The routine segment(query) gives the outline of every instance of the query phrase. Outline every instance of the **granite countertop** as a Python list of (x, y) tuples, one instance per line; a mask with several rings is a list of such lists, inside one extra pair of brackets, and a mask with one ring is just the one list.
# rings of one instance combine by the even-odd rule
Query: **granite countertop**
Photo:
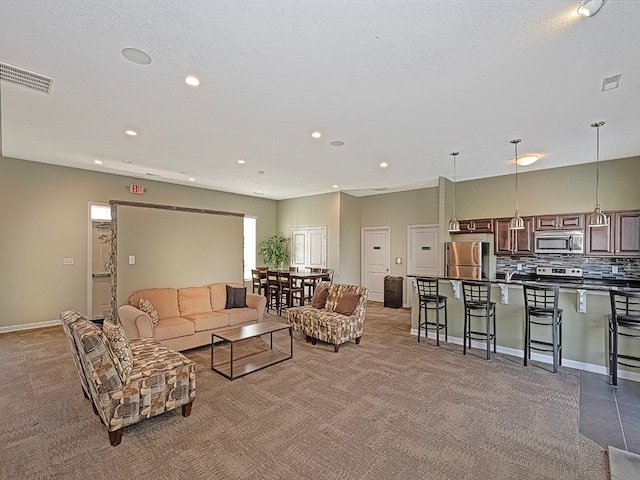
[[(527, 283), (541, 285), (558, 285), (562, 288), (579, 289), (599, 291), (617, 290), (626, 291), (640, 291), (640, 281), (635, 280), (604, 278), (585, 278), (580, 281), (575, 281), (558, 279), (558, 281), (542, 280), (534, 274), (514, 274), (509, 282), (505, 281), (505, 273), (497, 273), (495, 279), (488, 280), (493, 283), (520, 285)], [(442, 280), (461, 280), (463, 279), (444, 277), (437, 277)], [(420, 277), (420, 275), (406, 275), (409, 277)]]

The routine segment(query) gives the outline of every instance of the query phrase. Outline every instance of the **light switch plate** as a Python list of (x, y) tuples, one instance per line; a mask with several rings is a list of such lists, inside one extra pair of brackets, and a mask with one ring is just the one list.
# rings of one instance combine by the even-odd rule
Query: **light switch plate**
[(613, 265), (612, 268), (612, 272), (613, 274), (617, 274), (619, 271), (619, 270), (617, 265)]
[(129, 265), (134, 265), (135, 263), (135, 257), (134, 255), (130, 255), (128, 258), (128, 261)]
[(73, 265), (74, 263), (74, 258), (72, 257), (64, 257), (62, 261), (63, 265)]

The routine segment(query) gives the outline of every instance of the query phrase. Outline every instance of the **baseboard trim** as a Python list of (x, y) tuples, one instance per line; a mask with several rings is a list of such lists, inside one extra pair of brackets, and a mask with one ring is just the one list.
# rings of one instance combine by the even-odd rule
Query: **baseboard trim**
[(0, 327), (0, 333), (7, 333), (11, 332), (27, 330), (43, 328), (52, 326), (61, 325), (60, 319), (25, 324)]
[[(604, 366), (571, 360), (563, 357), (563, 366), (599, 374), (608, 375), (608, 368)], [(497, 352), (522, 359), (524, 356), (524, 350), (506, 347), (497, 345)], [(640, 382), (640, 373), (632, 372), (618, 369), (618, 377), (638, 382)], [(552, 357), (549, 355), (543, 355), (538, 353), (532, 352), (531, 359), (543, 363), (552, 364)], [(482, 342), (472, 340), (472, 348), (482, 349), (486, 349), (486, 344)], [(462, 346), (462, 339), (459, 337), (453, 337), (449, 335), (448, 342)], [(428, 338), (436, 340), (435, 332), (428, 332)], [(417, 337), (417, 329), (412, 327), (410, 334)]]

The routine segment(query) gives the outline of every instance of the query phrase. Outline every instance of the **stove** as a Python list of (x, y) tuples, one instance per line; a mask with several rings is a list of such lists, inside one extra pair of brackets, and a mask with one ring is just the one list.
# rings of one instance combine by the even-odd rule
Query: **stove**
[(537, 267), (536, 269), (537, 281), (554, 280), (561, 280), (564, 282), (572, 282), (581, 283), (583, 280), (583, 271), (581, 268), (569, 267)]

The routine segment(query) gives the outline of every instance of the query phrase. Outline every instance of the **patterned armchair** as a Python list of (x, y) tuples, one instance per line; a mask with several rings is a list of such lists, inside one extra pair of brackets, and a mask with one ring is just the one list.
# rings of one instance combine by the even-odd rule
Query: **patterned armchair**
[[(359, 345), (363, 333), (368, 289), (361, 286), (336, 284), (328, 282), (320, 282), (316, 288), (316, 292), (327, 289), (328, 293), (323, 307), (314, 306), (316, 294), (312, 300), (312, 304), (288, 309), (288, 321), (294, 331), (304, 333), (309, 341), (314, 345), (319, 340), (333, 344), (336, 353), (340, 344), (350, 341), (354, 341)], [(346, 300), (344, 294), (350, 294), (355, 305), (350, 313), (344, 311), (342, 300)]]
[(92, 401), (94, 411), (107, 428), (112, 446), (120, 445), (123, 427), (181, 406), (183, 417), (189, 416), (195, 395), (195, 363), (180, 353), (169, 348), (150, 338), (141, 338), (129, 341), (132, 357), (132, 366), (128, 369), (123, 368), (123, 364), (118, 357), (114, 355), (112, 347), (101, 329), (76, 311), (65, 311), (60, 316), (70, 351), (80, 378), (85, 397)]

